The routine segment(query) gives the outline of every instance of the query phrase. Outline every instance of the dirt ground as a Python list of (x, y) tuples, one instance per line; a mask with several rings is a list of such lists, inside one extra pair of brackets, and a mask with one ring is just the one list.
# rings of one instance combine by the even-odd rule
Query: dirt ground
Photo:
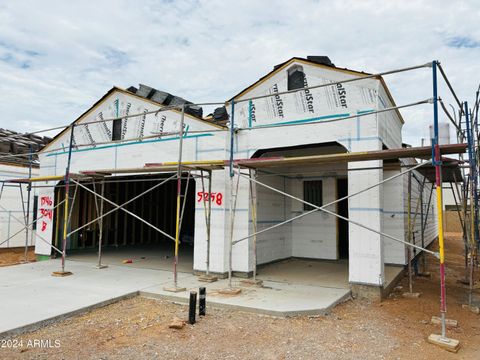
[[(480, 355), (480, 316), (463, 309), (461, 305), (467, 299), (467, 290), (456, 281), (463, 276), (463, 246), (460, 237), (450, 234), (447, 239), (447, 284), (448, 318), (459, 320), (459, 327), (448, 330), (447, 335), (461, 341), (461, 350), (455, 355), (426, 342), (426, 338), (432, 333), (439, 333), (439, 326), (429, 324), (432, 315), (439, 315), (438, 263), (431, 257), (428, 261), (428, 269), (432, 274), (432, 278), (415, 278), (414, 291), (423, 293), (419, 299), (405, 299), (399, 294), (409, 286), (405, 277), (401, 283), (403, 290), (395, 292), (380, 304), (358, 299), (348, 301), (338, 306), (328, 316), (278, 318), (234, 311), (207, 308), (207, 317), (200, 318), (196, 325), (187, 325), (181, 330), (168, 329), (168, 325), (175, 316), (186, 320), (188, 309), (184, 306), (165, 301), (136, 297), (54, 324), (40, 330), (14, 338), (17, 344), (23, 340), (23, 345), (16, 348), (0, 347), (0, 359), (27, 359), (116, 359), (120, 358), (141, 359), (362, 359), (478, 359)], [(44, 349), (34, 345), (34, 340), (43, 340)], [(474, 300), (479, 301), (478, 289)]]
[[(24, 259), (24, 254), (25, 248), (21, 247), (22, 248), (0, 248), (0, 266), (6, 266), (18, 264), (23, 262), (25, 258)], [(35, 256), (33, 247), (28, 248), (28, 261), (35, 261)]]

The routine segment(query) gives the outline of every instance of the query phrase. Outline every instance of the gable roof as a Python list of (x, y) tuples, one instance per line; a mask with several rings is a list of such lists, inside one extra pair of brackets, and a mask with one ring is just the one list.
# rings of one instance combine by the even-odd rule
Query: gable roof
[[(284, 70), (291, 65), (296, 62), (305, 64), (329, 70), (336, 71), (352, 75), (360, 76), (367, 76), (372, 74), (364, 72), (354, 70), (346, 68), (341, 68), (331, 65), (320, 64), (314, 61), (299, 57), (292, 57), (292, 58), (284, 62), (277, 65), (268, 73), (249, 86), (242, 90), (236, 95), (229, 99), (228, 102), (238, 98), (246, 94), (276, 74)], [(393, 106), (397, 106), (382, 76), (376, 76), (375, 78), (379, 80)], [(401, 122), (404, 123), (404, 119), (398, 109), (395, 110)]]
[[(52, 139), (40, 152), (48, 148), (52, 144), (61, 136), (66, 133), (71, 125), (80, 122), (81, 120), (92, 112), (112, 94), (115, 92), (119, 92), (136, 98), (152, 104), (162, 108), (167, 107), (160, 103), (155, 101), (136, 94), (132, 92), (116, 86), (113, 86), (112, 88), (76, 119), (55, 136)], [(225, 127), (199, 118), (189, 114), (185, 112), (185, 117), (204, 123), (216, 128), (225, 129)], [(169, 111), (180, 113), (182, 112), (177, 109), (170, 109)]]

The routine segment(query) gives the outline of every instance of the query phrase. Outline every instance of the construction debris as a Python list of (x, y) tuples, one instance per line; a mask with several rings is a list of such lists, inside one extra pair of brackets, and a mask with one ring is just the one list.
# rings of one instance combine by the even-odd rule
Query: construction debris
[(462, 308), (470, 311), (477, 315), (480, 314), (480, 308), (478, 306), (474, 306), (466, 304), (464, 304), (463, 303)]
[(52, 276), (59, 277), (64, 277), (68, 276), (73, 275), (73, 273), (69, 271), (56, 271), (52, 273)]
[[(457, 327), (458, 325), (458, 321), (453, 319), (445, 319), (445, 323), (447, 327)], [(432, 316), (430, 323), (434, 325), (441, 325), (442, 321), (440, 317), (434, 316)]]
[(263, 280), (255, 279), (257, 280), (249, 279), (245, 279), (240, 281), (242, 285), (251, 286), (259, 286), (259, 287), (263, 286)]
[(401, 295), (405, 298), (419, 298), (421, 295), (421, 293), (415, 292), (406, 292)]
[(186, 291), (186, 288), (184, 287), (173, 286), (169, 287), (168, 286), (163, 288), (164, 291), (172, 292), (176, 293)]
[(169, 323), (169, 328), (176, 329), (181, 329), (185, 326), (186, 322), (185, 321), (178, 318), (174, 318), (170, 324)]
[(198, 281), (203, 282), (207, 282), (209, 283), (217, 281), (219, 279), (215, 276), (213, 275), (209, 275), (203, 274), (205, 275), (201, 275), (198, 277)]
[(219, 295), (220, 294), (227, 295), (236, 295), (240, 294), (242, 290), (239, 288), (227, 288), (218, 290)]
[(429, 272), (420, 272), (415, 275), (421, 277), (429, 278), (431, 277), (431, 273)]
[[(5, 157), (2, 158), (2, 163), (9, 163), (27, 165), (31, 164), (29, 152), (35, 153), (40, 150), (52, 140), (48, 137), (43, 137), (33, 134), (24, 134), (9, 130), (0, 128), (0, 155), (9, 154), (25, 154), (25, 156)], [(34, 153), (33, 157), (34, 165), (38, 166), (38, 157)]]

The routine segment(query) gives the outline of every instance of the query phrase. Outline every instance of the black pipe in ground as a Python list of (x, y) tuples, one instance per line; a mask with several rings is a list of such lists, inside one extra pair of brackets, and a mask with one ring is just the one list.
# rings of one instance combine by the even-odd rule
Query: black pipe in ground
[(200, 287), (199, 290), (199, 316), (205, 316), (206, 310), (206, 288), (204, 287)]
[(196, 308), (197, 292), (193, 291), (190, 292), (189, 307), (189, 316), (188, 321), (189, 319), (189, 324), (195, 324), (196, 320)]

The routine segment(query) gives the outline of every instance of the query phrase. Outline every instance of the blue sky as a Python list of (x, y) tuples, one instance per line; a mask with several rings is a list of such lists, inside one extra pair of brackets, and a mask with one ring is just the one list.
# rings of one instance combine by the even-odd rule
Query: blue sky
[[(480, 80), (480, 4), (476, 1), (281, 1), (125, 1), (121, 0), (73, 1), (37, 1), (9, 0), (0, 2), (0, 127), (21, 131), (31, 131), (71, 122), (114, 85), (122, 87), (144, 83), (179, 95), (193, 101), (223, 101), (255, 81), (280, 63), (293, 56), (328, 55), (337, 66), (369, 72), (377, 72), (424, 63), (436, 59), (441, 61), (460, 98), (472, 102)], [(427, 69), (385, 78), (398, 105), (431, 97), (431, 74)], [(405, 118), (404, 141), (418, 145), (421, 137), (428, 137), (428, 125), (431, 121), (431, 106), (426, 105), (402, 111)], [(454, 103), (445, 88), (441, 85), (440, 92), (446, 103)]]

